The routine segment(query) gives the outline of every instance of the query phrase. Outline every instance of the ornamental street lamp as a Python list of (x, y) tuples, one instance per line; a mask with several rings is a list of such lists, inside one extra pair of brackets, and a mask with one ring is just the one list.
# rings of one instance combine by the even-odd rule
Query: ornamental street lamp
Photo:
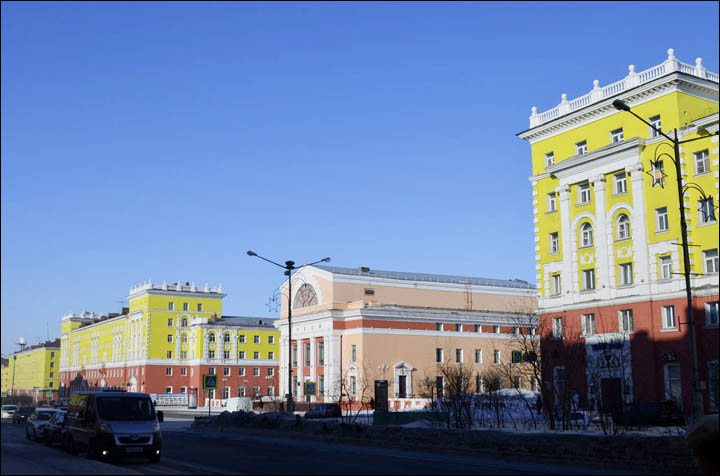
[[(667, 153), (658, 154), (656, 149), (656, 156), (652, 162), (653, 170), (653, 185), (659, 182), (662, 186), (664, 173), (660, 171), (660, 178), (658, 176), (660, 157), (666, 156), (675, 164), (680, 214), (681, 234), (684, 264), (684, 277), (685, 281), (691, 346), (692, 374), (693, 392), (691, 410), (691, 419), (694, 420), (703, 414), (703, 403), (699, 380), (696, 343), (696, 335), (690, 278), (691, 273), (690, 268), (689, 248), (687, 232), (687, 224), (685, 216), (684, 195), (687, 190), (692, 189), (700, 192), (703, 200), (708, 199), (703, 190), (697, 185), (691, 183), (683, 186), (681, 173), (679, 148), (681, 144), (705, 138), (708, 135), (686, 140), (678, 140), (677, 128), (674, 129), (674, 137), (669, 136), (653, 125), (632, 111), (630, 107), (620, 99), (615, 99), (612, 104), (615, 109), (628, 112), (644, 123), (651, 127), (657, 134), (661, 135), (673, 144), (674, 157)], [(660, 143), (658, 148), (662, 145), (668, 143)]]
[(292, 309), (292, 302), (291, 281), (292, 271), (322, 262), (331, 262), (329, 257), (311, 263), (307, 263), (295, 268), (295, 261), (286, 261), (284, 266), (273, 261), (263, 257), (252, 251), (247, 251), (247, 255), (257, 257), (275, 265), (285, 269), (284, 275), (288, 276), (288, 392), (286, 396), (287, 400), (287, 411), (290, 412), (294, 411), (294, 404), (292, 398), (293, 394), (292, 383), (292, 329), (291, 325)]

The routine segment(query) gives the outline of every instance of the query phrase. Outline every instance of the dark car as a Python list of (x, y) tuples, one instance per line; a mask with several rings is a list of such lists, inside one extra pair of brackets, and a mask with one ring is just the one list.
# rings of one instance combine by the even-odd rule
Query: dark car
[(32, 407), (28, 406), (20, 406), (16, 411), (13, 416), (13, 423), (25, 423), (30, 415), (36, 410)]
[(625, 405), (615, 421), (620, 426), (635, 426), (639, 427), (656, 426), (684, 426), (685, 422), (682, 412), (675, 401), (648, 401), (644, 402), (636, 402)]
[(315, 405), (309, 410), (305, 413), (305, 418), (332, 418), (341, 417), (341, 410), (339, 405), (334, 403), (322, 403)]
[(51, 446), (55, 443), (63, 444), (65, 431), (65, 426), (64, 421), (66, 413), (65, 411), (57, 411), (42, 428), (41, 435), (41, 439), (47, 446)]

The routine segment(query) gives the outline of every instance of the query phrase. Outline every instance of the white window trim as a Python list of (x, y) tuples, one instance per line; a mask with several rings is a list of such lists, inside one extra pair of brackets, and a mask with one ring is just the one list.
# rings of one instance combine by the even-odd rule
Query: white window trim
[[(706, 328), (718, 328), (720, 321), (720, 306), (717, 301), (710, 301), (705, 303)], [(718, 322), (711, 324), (710, 319), (711, 314), (710, 311), (711, 307), (713, 304), (715, 305), (717, 318)]]
[[(618, 311), (618, 321), (619, 325), (618, 328), (620, 333), (627, 334), (633, 334), (634, 332), (634, 314), (632, 309), (621, 309), (619, 310)], [(632, 328), (631, 330), (627, 330), (623, 329), (623, 311), (628, 311), (630, 312), (630, 316), (632, 323)]]
[[(670, 332), (678, 331), (678, 319), (673, 305), (667, 306), (661, 306), (661, 313), (662, 325), (661, 332), (665, 332), (672, 331)], [(673, 327), (666, 326), (667, 321), (666, 316), (666, 309), (672, 309), (674, 325)]]

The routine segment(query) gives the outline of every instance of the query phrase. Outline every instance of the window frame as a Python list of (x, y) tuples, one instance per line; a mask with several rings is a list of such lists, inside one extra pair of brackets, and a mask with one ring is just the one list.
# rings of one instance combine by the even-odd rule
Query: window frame
[(590, 291), (596, 289), (595, 272), (595, 268), (590, 268), (582, 270), (582, 277), (583, 291)]
[(545, 162), (546, 168), (549, 166), (554, 165), (554, 151), (552, 151), (550, 152), (545, 154)]
[[(719, 327), (720, 317), (720, 307), (718, 301), (709, 301), (705, 303), (706, 328), (715, 328)], [(715, 319), (713, 323), (711, 320), (713, 315)]]
[[(675, 312), (674, 305), (670, 305), (661, 307), (662, 323), (662, 330), (669, 330), (674, 331), (678, 330), (677, 316)], [(672, 319), (672, 326), (669, 326), (670, 320), (669, 321), (670, 316)]]
[(549, 234), (549, 253), (550, 255), (554, 255), (559, 254), (560, 250), (559, 241), (559, 232), (553, 232)]
[(577, 194), (578, 205), (583, 205), (591, 203), (591, 189), (589, 181), (585, 181), (577, 185), (578, 189), (578, 196)]
[(554, 273), (550, 275), (550, 288), (551, 296), (558, 296), (562, 294), (562, 286), (561, 273)]
[(587, 141), (588, 140), (582, 140), (582, 141), (575, 143), (575, 155), (582, 155), (586, 154), (588, 150)]
[(618, 216), (616, 223), (616, 241), (628, 240), (632, 238), (631, 231), (631, 224), (630, 217), (625, 213), (623, 213)]
[(589, 248), (594, 246), (593, 227), (589, 222), (585, 222), (580, 226), (581, 244), (580, 248)]
[[(655, 209), (656, 233), (663, 233), (669, 231), (669, 220), (667, 207), (660, 207)], [(664, 228), (662, 227), (664, 224)]]
[(649, 129), (650, 138), (658, 137), (661, 136), (662, 127), (661, 116), (659, 114), (648, 118), (648, 123), (650, 124)]
[(634, 333), (634, 321), (633, 312), (632, 308), (628, 309), (622, 309), (618, 311), (619, 326), (618, 328), (621, 333), (628, 334)]
[(634, 284), (633, 265), (632, 261), (627, 263), (619, 263), (618, 266), (619, 271), (618, 275), (619, 281), (619, 286), (629, 286)]
[(622, 126), (621, 128), (610, 131), (610, 135), (611, 143), (615, 143), (624, 141), (624, 134)]
[[(705, 274), (717, 274), (719, 271), (718, 248), (713, 249), (703, 250), (702, 254), (703, 258), (703, 268)], [(707, 266), (710, 262), (713, 266)], [(714, 253), (714, 257), (712, 254), (710, 253)], [(708, 254), (711, 254), (709, 257)]]
[[(589, 313), (585, 314), (581, 314), (582, 336), (591, 336), (597, 334), (596, 329), (597, 322), (594, 313)], [(591, 329), (587, 328), (591, 327)]]
[(557, 195), (554, 191), (553, 193), (550, 193), (546, 194), (547, 199), (546, 197), (547, 203), (546, 201), (547, 209), (547, 213), (550, 213), (557, 212)]
[[(693, 153), (693, 159), (695, 171), (695, 176), (707, 174), (711, 172), (710, 162), (710, 158), (709, 149), (705, 149)], [(702, 171), (700, 171), (698, 165), (702, 163)]]

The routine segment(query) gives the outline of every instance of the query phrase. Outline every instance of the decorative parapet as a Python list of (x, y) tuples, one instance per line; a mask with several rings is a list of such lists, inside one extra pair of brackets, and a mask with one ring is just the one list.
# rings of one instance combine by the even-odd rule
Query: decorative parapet
[(76, 313), (70, 312), (62, 315), (61, 320), (68, 320), (72, 319), (81, 320), (100, 320), (105, 315), (92, 312)]
[(211, 287), (206, 283), (204, 287), (201, 288), (196, 286), (194, 282), (192, 284), (188, 283), (184, 285), (180, 283), (167, 284), (165, 281), (161, 284), (155, 284), (150, 280), (137, 285), (130, 288), (129, 295), (135, 294), (145, 290), (157, 290), (202, 293), (217, 293), (222, 294), (223, 292), (222, 284), (216, 287)]
[(673, 49), (668, 49), (668, 57), (663, 63), (636, 74), (634, 65), (629, 65), (629, 73), (624, 79), (601, 88), (598, 80), (593, 81), (594, 86), (590, 93), (568, 102), (566, 93), (561, 95), (561, 103), (554, 108), (538, 114), (536, 106), (531, 108), (532, 113), (529, 118), (531, 128), (541, 125), (554, 119), (632, 88), (652, 81), (659, 77), (675, 72), (679, 72), (691, 75), (714, 82), (720, 82), (720, 74), (709, 71), (703, 67), (701, 58), (697, 58), (695, 66), (680, 62), (675, 58)]

